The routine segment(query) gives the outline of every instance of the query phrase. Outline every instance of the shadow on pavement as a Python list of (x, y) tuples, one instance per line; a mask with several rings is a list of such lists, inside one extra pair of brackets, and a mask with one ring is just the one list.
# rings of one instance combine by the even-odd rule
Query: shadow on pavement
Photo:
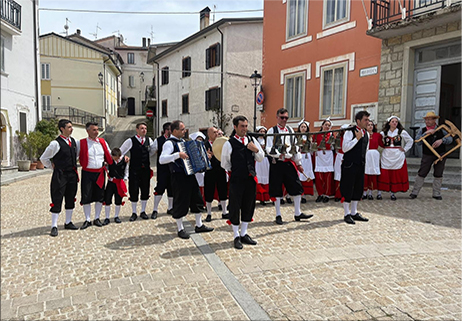
[(170, 234), (153, 235), (147, 234), (136, 236), (124, 238), (115, 241), (104, 245), (107, 248), (113, 250), (129, 250), (134, 249), (138, 247), (148, 246), (158, 244), (163, 244), (177, 237), (174, 233), (168, 233)]

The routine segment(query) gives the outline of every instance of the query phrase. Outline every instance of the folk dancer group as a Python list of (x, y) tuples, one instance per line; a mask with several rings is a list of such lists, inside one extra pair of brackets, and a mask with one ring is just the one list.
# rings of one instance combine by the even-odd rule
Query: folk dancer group
[[(295, 133), (287, 123), (289, 116), (287, 109), (282, 108), (276, 112), (277, 125), (267, 130), (261, 125), (256, 131), (262, 135), (257, 138), (248, 136), (248, 121), (243, 115), (233, 118), (233, 133), (222, 149), (221, 162), (213, 155), (212, 146), (219, 133), (217, 128), (211, 127), (208, 131), (208, 142), (202, 132), (194, 133), (191, 138), (205, 141), (208, 156), (212, 164), (212, 169), (201, 175), (186, 175), (183, 162), (189, 156), (178, 148), (178, 143), (183, 141), (186, 128), (180, 120), (164, 124), (162, 135), (154, 140), (146, 136), (148, 126), (144, 123), (136, 124), (136, 135), (126, 140), (120, 148), (110, 149), (106, 141), (98, 136), (98, 123), (86, 123), (88, 137), (76, 142), (71, 136), (73, 129), (71, 121), (63, 119), (57, 124), (61, 135), (52, 141), (40, 158), (46, 167), (52, 167), (51, 192), (52, 236), (58, 236), (57, 222), (64, 198), (66, 217), (64, 228), (74, 230), (78, 229), (72, 222), (72, 216), (75, 205), (78, 181), (77, 158), (82, 166), (81, 183), (81, 203), (86, 218), (80, 229), (85, 229), (93, 225), (99, 227), (109, 224), (112, 197), (115, 201), (115, 223), (121, 223), (119, 215), (123, 197), (129, 193), (132, 206), (131, 222), (137, 219), (137, 202), (141, 200), (140, 218), (147, 219), (146, 206), (149, 197), (151, 176), (150, 157), (157, 153), (157, 184), (154, 195), (154, 208), (150, 219), (156, 219), (162, 194), (167, 190), (168, 212), (176, 221), (179, 238), (188, 239), (189, 235), (184, 228), (182, 219), (190, 211), (196, 215), (195, 233), (210, 232), (214, 229), (203, 224), (201, 213), (205, 202), (207, 210), (207, 221), (211, 221), (211, 204), (216, 193), (223, 211), (222, 218), (227, 219), (233, 230), (233, 244), (236, 249), (242, 249), (244, 244), (257, 245), (248, 233), (248, 225), (253, 219), (256, 199), (264, 206), (270, 199), (274, 201), (276, 215), (275, 224), (283, 224), (280, 205), (284, 196), (290, 195), (294, 204), (294, 220), (310, 219), (313, 215), (301, 213), (301, 204), (306, 202), (305, 195), (313, 195), (313, 178), (318, 192), (317, 202), (327, 202), (332, 196), (343, 201), (345, 223), (369, 220), (356, 211), (360, 199), (373, 199), (372, 190), (380, 190), (377, 199), (381, 199), (381, 191), (391, 192), (391, 199), (396, 200), (395, 192), (406, 192), (409, 187), (405, 154), (412, 146), (412, 139), (404, 129), (397, 116), (389, 117), (380, 135), (364, 110), (355, 115), (356, 126), (346, 128), (341, 138), (341, 152), (334, 157), (333, 149), (327, 143), (329, 134), (313, 138), (319, 145), (324, 138), (326, 149), (316, 151), (313, 158), (309, 151), (303, 151), (294, 136), (286, 135), (262, 137), (266, 134)], [(426, 139), (438, 151), (443, 150), (443, 145), (452, 143), (452, 138), (443, 131), (435, 132), (438, 116), (431, 112), (424, 117), (427, 126), (420, 129), (417, 138), (429, 133)], [(424, 146), (421, 166), (410, 199), (416, 198), (436, 156)], [(441, 200), (441, 183), (445, 160), (434, 165), (433, 199)], [(303, 142), (309, 139), (309, 123), (303, 120), (297, 125)], [(322, 125), (322, 130), (329, 131), (333, 124), (327, 118)], [(99, 221), (103, 203), (106, 216), (104, 222)], [(95, 203), (95, 216), (92, 224), (91, 217), (91, 203)], [(282, 148), (274, 148), (276, 137), (282, 140)], [(226, 213), (226, 202), (229, 196), (229, 213)], [(379, 146), (383, 148), (382, 155), (377, 151)], [(106, 185), (106, 171), (109, 179)], [(130, 158), (125, 156), (130, 150)], [(200, 184), (204, 187), (201, 194)]]

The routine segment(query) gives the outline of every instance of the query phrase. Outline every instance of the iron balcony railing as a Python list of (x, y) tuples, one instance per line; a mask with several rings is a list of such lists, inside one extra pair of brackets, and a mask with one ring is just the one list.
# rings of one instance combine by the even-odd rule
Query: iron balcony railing
[(72, 123), (84, 125), (88, 122), (95, 122), (99, 124), (99, 128), (103, 129), (105, 125), (105, 117), (96, 115), (73, 107), (51, 107), (49, 111), (42, 111), (42, 119), (60, 119), (62, 118), (69, 119)]
[(21, 5), (20, 5), (16, 2), (12, 0), (1, 0), (0, 13), (1, 19), (5, 21), (14, 27), (20, 30), (21, 30)]
[[(372, 28), (382, 26), (391, 23), (412, 18), (444, 8), (448, 5), (449, 0), (371, 0), (371, 11)], [(458, 1), (451, 0), (453, 3)]]

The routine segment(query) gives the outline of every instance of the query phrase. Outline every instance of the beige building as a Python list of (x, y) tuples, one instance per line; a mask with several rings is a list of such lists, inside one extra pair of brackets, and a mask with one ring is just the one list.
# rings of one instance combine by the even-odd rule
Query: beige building
[(40, 36), (41, 92), (42, 110), (43, 118), (68, 118), (73, 122), (76, 129), (74, 133), (74, 138), (81, 138), (86, 136), (83, 126), (87, 121), (95, 121), (99, 123), (101, 128), (105, 129), (116, 118), (120, 99), (119, 88), (119, 78), (121, 74), (120, 61), (117, 56), (106, 49), (81, 36), (78, 29), (76, 34), (66, 37), (52, 33)]

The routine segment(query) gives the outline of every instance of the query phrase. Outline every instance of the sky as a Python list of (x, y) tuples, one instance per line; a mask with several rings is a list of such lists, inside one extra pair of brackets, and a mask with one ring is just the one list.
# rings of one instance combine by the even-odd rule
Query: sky
[[(214, 5), (216, 6), (215, 22), (223, 18), (254, 17), (263, 17), (263, 11), (242, 13), (220, 13), (220, 11), (257, 10), (263, 10), (263, 0), (246, 0), (242, 1), (224, 0), (205, 1), (201, 0), (154, 0), (150, 1), (130, 0), (58, 0), (39, 0), (39, 19), (40, 35), (52, 32), (65, 36), (66, 17), (69, 21), (68, 34), (74, 34), (77, 28), (81, 30), (81, 35), (94, 41), (96, 30), (98, 39), (113, 35), (122, 34), (127, 45), (142, 46), (142, 37), (151, 38), (151, 43), (158, 43), (177, 42), (199, 31), (199, 12), (207, 6), (212, 10), (210, 17), (212, 24)], [(194, 14), (146, 14), (120, 13), (114, 14), (87, 12), (49, 11), (43, 9), (60, 9), (135, 12), (194, 12)]]

